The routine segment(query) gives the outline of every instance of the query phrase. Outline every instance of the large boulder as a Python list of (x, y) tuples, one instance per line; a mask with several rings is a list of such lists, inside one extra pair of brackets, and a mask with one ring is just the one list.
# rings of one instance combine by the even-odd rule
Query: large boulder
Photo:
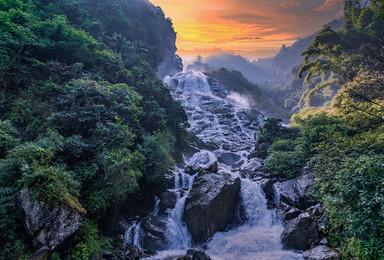
[(282, 237), (282, 243), (284, 248), (286, 249), (301, 250), (305, 250), (309, 249), (311, 243), (318, 241), (319, 237), (316, 223), (312, 217), (308, 212), (306, 212), (301, 214), (297, 217), (285, 223), (283, 232)]
[(161, 199), (159, 204), (160, 210), (162, 213), (166, 211), (168, 209), (174, 208), (178, 198), (177, 192), (174, 190), (168, 189), (168, 190), (164, 192), (161, 196)]
[(313, 248), (309, 250), (304, 252), (303, 257), (306, 260), (337, 260), (341, 259), (341, 256), (339, 252), (327, 246), (323, 245), (319, 245), (319, 246)]
[(152, 216), (142, 221), (141, 225), (140, 236), (142, 239), (143, 248), (150, 250), (160, 251), (168, 248), (168, 241), (166, 235), (166, 218), (161, 216)]
[(192, 248), (187, 251), (187, 256), (191, 256), (192, 258), (192, 260), (211, 260), (211, 258), (210, 256), (206, 254), (204, 250), (199, 248)]
[(28, 233), (33, 239), (34, 246), (48, 249), (51, 251), (56, 249), (74, 234), (80, 227), (82, 223), (82, 216), (80, 212), (66, 204), (62, 205), (56, 204), (49, 208), (44, 202), (33, 200), (31, 197), (33, 190), (26, 188), (19, 193), (19, 203), (24, 212), (23, 222)]
[(314, 201), (309, 200), (306, 195), (310, 186), (314, 179), (312, 174), (309, 173), (298, 177), (298, 178), (294, 179), (283, 182), (277, 182), (274, 186), (276, 190), (280, 197), (280, 201), (297, 208), (302, 210), (306, 209), (312, 205), (314, 205)]
[(195, 241), (201, 241), (208, 238), (217, 232), (222, 230), (234, 220), (236, 208), (239, 200), (240, 184), (240, 178), (235, 178), (226, 173), (224, 174), (207, 174), (197, 177), (195, 181), (192, 189), (186, 200), (184, 212), (184, 220), (192, 236)]

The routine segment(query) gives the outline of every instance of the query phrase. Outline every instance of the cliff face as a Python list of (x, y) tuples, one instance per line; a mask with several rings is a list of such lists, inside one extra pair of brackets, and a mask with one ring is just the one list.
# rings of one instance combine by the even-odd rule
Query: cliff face
[(152, 9), (158, 18), (160, 22), (161, 30), (164, 34), (164, 38), (168, 40), (164, 43), (166, 43), (161, 51), (163, 55), (163, 60), (159, 66), (158, 65), (157, 76), (161, 79), (168, 75), (174, 75), (179, 72), (183, 70), (182, 60), (176, 53), (177, 49), (176, 44), (176, 33), (174, 30), (172, 22), (170, 18), (165, 18), (165, 14), (159, 6), (152, 6)]

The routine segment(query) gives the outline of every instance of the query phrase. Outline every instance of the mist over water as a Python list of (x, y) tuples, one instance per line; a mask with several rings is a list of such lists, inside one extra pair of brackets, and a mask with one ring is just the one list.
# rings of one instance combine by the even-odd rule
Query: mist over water
[[(247, 97), (228, 90), (218, 82), (208, 78), (202, 72), (186, 71), (164, 80), (172, 88), (174, 97), (181, 102), (187, 114), (190, 126), (188, 130), (198, 138), (202, 144), (194, 144), (199, 151), (184, 160), (187, 165), (207, 167), (217, 160), (220, 172), (227, 172), (236, 177), (240, 176), (240, 169), (250, 167), (251, 164), (247, 157), (255, 145), (254, 134), (264, 118), (260, 112), (251, 108), (250, 103)], [(226, 232), (217, 233), (201, 246), (205, 246), (209, 255), (214, 259), (221, 260), (244, 259), (301, 259), (301, 255), (282, 250), (280, 238), (283, 229), (282, 222), (277, 220), (273, 210), (268, 210), (265, 196), (259, 183), (254, 182), (248, 179), (242, 179), (240, 193), (242, 209), (238, 214), (243, 214), (241, 223)], [(190, 234), (182, 218), (186, 199), (191, 189), (196, 175), (191, 176), (184, 173), (183, 169), (178, 169), (174, 171), (175, 185), (174, 190), (177, 194), (177, 203), (168, 216), (167, 223), (167, 237), (169, 241), (169, 249), (160, 253), (151, 259), (164, 259), (185, 254), (186, 250), (194, 245)]]

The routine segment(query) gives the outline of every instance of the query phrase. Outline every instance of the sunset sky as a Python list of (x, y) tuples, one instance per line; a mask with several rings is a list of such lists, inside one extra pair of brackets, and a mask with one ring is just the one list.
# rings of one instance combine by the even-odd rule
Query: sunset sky
[(228, 52), (254, 59), (261, 57), (268, 57), (276, 54), (283, 44), (290, 45), (299, 37), (307, 36), (322, 28), (323, 25), (342, 15), (342, 6), (343, 0), (299, 0), (295, 1), (273, 0), (150, 0), (153, 4), (161, 6), (166, 15), (173, 20), (175, 30), (178, 35), (177, 41), (178, 53), (182, 58), (191, 58), (200, 54), (204, 56), (222, 52)]

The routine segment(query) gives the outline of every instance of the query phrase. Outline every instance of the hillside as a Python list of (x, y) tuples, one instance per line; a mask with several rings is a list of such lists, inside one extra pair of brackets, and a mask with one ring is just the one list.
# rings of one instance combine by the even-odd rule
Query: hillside
[[(145, 0), (106, 1), (91, 0), (69, 1), (62, 0), (48, 1), (5, 0), (0, 2), (0, 201), (0, 240), (5, 242), (0, 245), (0, 259), (24, 259), (29, 257), (38, 249), (52, 259), (87, 259), (95, 252), (105, 249), (112, 249), (115, 245), (117, 222), (121, 215), (121, 206), (141, 202), (143, 211), (152, 209), (154, 195), (164, 191), (168, 170), (181, 156), (181, 150), (186, 146), (184, 125), (187, 118), (180, 104), (173, 100), (168, 89), (156, 76), (177, 72), (181, 68), (180, 59), (176, 56), (175, 33), (170, 20), (165, 18), (162, 11)], [(46, 225), (55, 219), (62, 221), (52, 230)], [(56, 214), (49, 222), (45, 206)], [(68, 225), (74, 228), (60, 231), (61, 225)], [(25, 222), (31, 223), (27, 230), (22, 226)], [(32, 213), (28, 205), (36, 205)]]

